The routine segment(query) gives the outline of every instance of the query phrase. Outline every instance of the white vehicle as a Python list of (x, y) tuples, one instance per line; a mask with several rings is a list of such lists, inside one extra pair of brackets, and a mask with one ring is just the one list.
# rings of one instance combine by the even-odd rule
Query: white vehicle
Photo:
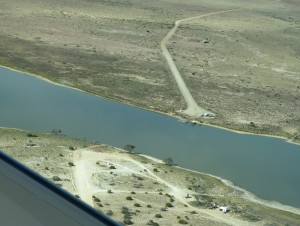
[(216, 117), (216, 114), (210, 113), (203, 113), (199, 116), (205, 118), (212, 118)]

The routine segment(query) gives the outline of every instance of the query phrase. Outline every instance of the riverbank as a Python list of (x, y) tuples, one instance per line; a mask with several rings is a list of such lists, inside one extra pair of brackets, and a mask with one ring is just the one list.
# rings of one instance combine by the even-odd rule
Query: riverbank
[[(187, 168), (220, 176), (226, 178), (266, 199), (275, 200), (298, 207), (300, 200), (293, 198), (298, 193), (299, 183), (293, 184), (300, 174), (292, 169), (297, 168), (299, 157), (298, 146), (288, 144), (278, 139), (244, 135), (243, 136), (211, 127), (200, 127), (189, 124), (181, 124), (175, 119), (102, 99), (94, 96), (57, 86), (51, 85), (40, 80), (4, 69), (0, 71), (6, 73), (10, 76), (1, 76), (1, 97), (10, 96), (1, 100), (6, 111), (1, 111), (2, 125), (36, 131), (50, 132), (54, 129), (61, 129), (63, 133), (73, 137), (84, 138), (94, 141), (98, 141), (122, 148), (127, 144), (132, 144), (137, 147), (136, 151), (162, 158), (172, 156), (177, 163)], [(36, 106), (43, 106), (42, 111), (32, 111)], [(278, 160), (282, 164), (290, 167), (278, 168)], [(256, 183), (252, 183), (246, 178), (251, 178), (256, 175), (252, 180)], [(275, 175), (282, 175), (277, 179)], [(287, 193), (281, 193), (283, 189)]]
[[(168, 49), (186, 85), (197, 104), (210, 112), (216, 113), (218, 117), (210, 120), (200, 119), (207, 124), (212, 124), (230, 129), (260, 134), (278, 135), (289, 139), (299, 133), (299, 87), (297, 83), (299, 79), (299, 61), (297, 53), (292, 50), (299, 46), (297, 25), (300, 20), (297, 10), (300, 5), (290, 1), (268, 2), (259, 5), (252, 2), (225, 0), (221, 2), (196, 1), (188, 0), (181, 4), (163, 0), (159, 2), (145, 1), (134, 1), (127, 3), (118, 0), (114, 3), (91, 2), (87, 4), (75, 3), (71, 6), (67, 1), (52, 2), (42, 0), (37, 3), (32, 1), (22, 5), (21, 10), (14, 10), (21, 5), (18, 0), (5, 1), (0, 11), (4, 16), (0, 18), (3, 29), (0, 39), (0, 64), (26, 70), (60, 84), (77, 88), (102, 97), (176, 117), (187, 117), (176, 112), (187, 107), (162, 54), (159, 44), (174, 25), (175, 21), (197, 17), (197, 19), (186, 21), (179, 26), (175, 34), (168, 42)], [(202, 18), (201, 15), (234, 9), (243, 8), (243, 10), (211, 15)], [(287, 46), (283, 51), (282, 42)]]
[[(113, 98), (105, 97), (74, 87), (58, 83), (39, 75), (25, 71), (20, 70), (15, 68), (0, 65), (0, 67), (10, 70), (28, 75), (42, 80), (49, 83), (66, 88), (72, 89), (92, 95), (112, 101), (138, 108), (156, 113), (165, 115), (171, 117), (176, 118), (179, 120), (183, 119), (186, 120), (191, 120), (189, 116), (186, 116), (182, 114), (178, 114), (176, 110), (176, 112), (164, 112), (144, 107), (134, 105), (128, 102), (124, 102)], [(208, 122), (212, 119), (210, 119), (206, 120), (202, 118), (193, 117), (194, 122), (195, 120), (199, 122), (200, 123), (196, 125), (202, 126), (203, 125), (212, 127), (232, 132), (239, 134), (252, 135), (260, 136), (271, 137), (284, 140), (287, 142), (294, 144), (300, 145), (300, 135), (298, 139), (292, 141), (290, 138), (291, 137), (268, 134), (257, 133), (244, 131), (242, 130), (237, 130), (218, 125), (215, 125)]]
[[(91, 188), (92, 204), (96, 208), (118, 221), (122, 222), (125, 218), (127, 211), (137, 213), (131, 216), (131, 221), (138, 225), (143, 224), (150, 220), (157, 222), (161, 225), (174, 225), (181, 219), (193, 225), (203, 224), (208, 225), (265, 225), (270, 223), (297, 225), (300, 221), (299, 208), (298, 213), (288, 208), (281, 210), (266, 205), (248, 197), (247, 192), (231, 185), (219, 178), (205, 174), (167, 165), (152, 157), (130, 154), (123, 150), (117, 149), (107, 145), (98, 145), (85, 141), (52, 134), (31, 133), (31, 132), (12, 129), (0, 129), (0, 149), (68, 191), (83, 198), (78, 191), (78, 180), (82, 182), (86, 180)], [(231, 211), (225, 214), (216, 209), (210, 209), (211, 203), (215, 203), (219, 206), (227, 206)], [(77, 178), (76, 167), (81, 167), (84, 171), (85, 178)], [(22, 144), (30, 141), (40, 145), (34, 148), (26, 147)], [(81, 158), (74, 159), (75, 154)], [(159, 213), (163, 217), (156, 217)], [(128, 200), (129, 195), (133, 200)]]
[[(295, 214), (300, 215), (300, 208), (297, 208), (286, 205), (284, 205), (278, 202), (274, 201), (268, 201), (260, 198), (254, 194), (250, 192), (245, 189), (235, 185), (230, 181), (220, 177), (210, 174), (205, 174), (206, 175), (217, 179), (221, 181), (228, 186), (233, 188), (234, 189), (242, 192), (243, 194), (242, 199), (243, 197), (247, 200), (250, 200), (258, 204), (264, 205), (273, 208), (284, 211), (288, 211)], [(161, 160), (147, 155), (141, 154), (139, 155), (147, 158), (159, 164), (163, 164), (165, 163)], [(174, 167), (187, 171), (203, 175), (204, 173), (203, 173), (185, 168), (178, 166), (174, 166)]]

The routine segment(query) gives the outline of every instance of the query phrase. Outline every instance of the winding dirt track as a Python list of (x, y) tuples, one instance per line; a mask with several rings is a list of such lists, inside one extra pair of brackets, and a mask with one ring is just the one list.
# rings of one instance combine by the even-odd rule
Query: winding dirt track
[(205, 17), (212, 15), (220, 14), (229, 12), (234, 11), (241, 10), (239, 9), (230, 9), (232, 10), (228, 10), (222, 11), (209, 13), (193, 17), (191, 17), (175, 21), (175, 25), (172, 30), (168, 32), (168, 33), (163, 39), (161, 42), (161, 46), (162, 52), (165, 58), (176, 81), (177, 85), (180, 90), (180, 91), (184, 98), (187, 105), (187, 109), (182, 112), (184, 113), (191, 116), (195, 116), (199, 117), (201, 113), (210, 113), (209, 111), (199, 106), (198, 106), (186, 85), (179, 71), (178, 70), (176, 65), (173, 60), (171, 55), (166, 46), (167, 43), (170, 38), (174, 35), (180, 24), (181, 23), (186, 21), (200, 18)]

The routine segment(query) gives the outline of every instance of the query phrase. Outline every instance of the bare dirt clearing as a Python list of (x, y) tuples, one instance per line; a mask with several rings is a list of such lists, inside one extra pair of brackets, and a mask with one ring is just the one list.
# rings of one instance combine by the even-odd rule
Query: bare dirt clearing
[[(107, 204), (112, 207), (116, 200), (118, 204), (122, 200), (126, 200), (126, 197), (134, 197), (135, 205), (140, 211), (146, 209), (146, 205), (151, 205), (151, 208), (162, 206), (163, 207), (166, 201), (164, 197), (161, 203), (158, 199), (153, 204), (153, 195), (159, 195), (159, 191), (169, 195), (172, 199), (177, 200), (172, 205), (172, 208), (168, 208), (168, 215), (172, 212), (179, 214), (181, 210), (173, 206), (177, 201), (179, 206), (185, 210), (181, 214), (196, 211), (202, 214), (201, 218), (211, 221), (216, 221), (217, 224), (240, 225), (249, 225), (249, 222), (239, 220), (215, 210), (204, 210), (190, 205), (188, 201), (196, 201), (194, 197), (187, 199), (187, 194), (193, 195), (197, 194), (185, 188), (174, 185), (175, 180), (171, 183), (161, 178), (152, 172), (152, 164), (149, 168), (149, 163), (145, 164), (131, 158), (130, 154), (124, 153), (115, 153), (95, 152), (91, 149), (82, 149), (74, 151), (74, 176), (78, 190), (79, 195), (83, 200), (91, 205), (100, 208), (98, 199), (105, 200), (114, 193), (114, 201), (110, 200)], [(145, 223), (146, 216), (143, 213), (139, 212), (142, 216), (134, 217), (136, 223), (140, 224)], [(159, 185), (155, 192), (153, 190), (153, 184)], [(176, 224), (176, 219), (171, 219), (172, 225)], [(160, 222), (164, 225), (171, 224), (161, 220)], [(145, 197), (138, 197), (141, 195), (146, 197), (149, 193), (149, 199)], [(126, 181), (121, 180), (124, 177), (129, 179)], [(94, 196), (95, 204), (92, 202)], [(94, 150), (99, 150), (96, 146)], [(109, 207), (111, 210), (116, 208)], [(137, 201), (140, 206), (137, 206)], [(174, 207), (175, 211), (171, 210)], [(110, 178), (106, 176), (109, 174)], [(136, 184), (140, 181), (139, 185)]]
[[(186, 221), (190, 225), (266, 225), (274, 223), (278, 225), (297, 225), (300, 221), (299, 215), (289, 212), (266, 206), (264, 202), (256, 203), (254, 195), (249, 198), (245, 192), (226, 185), (221, 180), (208, 175), (194, 172), (167, 165), (155, 159), (128, 153), (105, 145), (94, 145), (90, 143), (53, 134), (39, 134), (11, 129), (0, 129), (0, 149), (73, 194), (78, 195), (86, 202), (114, 219), (123, 223), (125, 219), (129, 219), (136, 225), (144, 225), (151, 220), (162, 225), (178, 225), (180, 220)], [(230, 209), (230, 213), (224, 214), (217, 209), (210, 209), (212, 203), (222, 206), (226, 206)], [(30, 140), (32, 144), (39, 144), (35, 147), (24, 147)]]

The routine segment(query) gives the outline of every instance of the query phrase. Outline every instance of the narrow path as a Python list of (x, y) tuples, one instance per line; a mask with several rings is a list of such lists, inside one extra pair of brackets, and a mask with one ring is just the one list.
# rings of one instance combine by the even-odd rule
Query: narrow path
[(175, 21), (175, 25), (171, 31), (165, 36), (161, 42), (161, 46), (162, 52), (167, 61), (167, 62), (174, 77), (176, 81), (177, 85), (180, 90), (180, 91), (183, 96), (188, 107), (182, 112), (190, 116), (193, 116), (200, 117), (200, 114), (205, 113), (210, 113), (209, 111), (199, 106), (198, 106), (186, 85), (179, 71), (178, 70), (176, 65), (173, 60), (171, 55), (166, 46), (167, 43), (170, 38), (174, 35), (180, 24), (182, 22), (194, 19), (196, 19), (212, 15), (225, 13), (238, 10), (240, 9), (234, 9), (230, 10), (220, 11), (218, 12), (214, 12), (193, 17), (183, 19)]
[(81, 151), (75, 151), (73, 157), (73, 158), (75, 165), (73, 172), (74, 176), (75, 184), (79, 195), (82, 200), (91, 206), (94, 207), (93, 202), (93, 198), (92, 200), (93, 193), (92, 191), (90, 177), (91, 179), (91, 174), (88, 173), (86, 168), (89, 163), (90, 165), (89, 161), (81, 157)]

